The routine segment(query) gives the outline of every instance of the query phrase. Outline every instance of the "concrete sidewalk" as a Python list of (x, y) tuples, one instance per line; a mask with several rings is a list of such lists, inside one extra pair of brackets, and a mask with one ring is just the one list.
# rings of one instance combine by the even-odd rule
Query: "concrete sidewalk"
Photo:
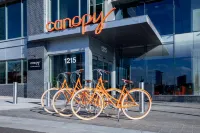
[(84, 124), (71, 123), (61, 122), (52, 121), (46, 120), (42, 120), (32, 119), (22, 118), (10, 117), (0, 116), (0, 127), (5, 127), (17, 129), (21, 129), (25, 130), (41, 132), (54, 133), (154, 133), (156, 132), (152, 132), (136, 130), (120, 128), (109, 127), (92, 125)]
[[(107, 132), (121, 133), (121, 132), (144, 133), (148, 131), (152, 133), (200, 133), (200, 103), (187, 103), (165, 102), (153, 101), (152, 109), (148, 116), (141, 120), (135, 121), (130, 120), (126, 118), (122, 113), (119, 123), (116, 118), (112, 117), (108, 117), (102, 114), (101, 116), (94, 120), (90, 121), (82, 121), (75, 117), (61, 117), (56, 114), (49, 114), (44, 111), (40, 106), (40, 99), (27, 99), (19, 98), (19, 102), (16, 106), (12, 104), (12, 99), (8, 98), (0, 98), (0, 127), (20, 128), (28, 130), (38, 131), (39, 132), (43, 131), (48, 132), (54, 132), (58, 133), (63, 132), (70, 132), (74, 133), (85, 132), (90, 132), (94, 133)], [(114, 110), (111, 114), (115, 115), (118, 113)], [(94, 129), (95, 131), (89, 129)]]
[(20, 109), (31, 108), (40, 106), (40, 99), (23, 98), (18, 98), (18, 102), (17, 104), (13, 104), (13, 99), (12, 97), (0, 96), (0, 111), (3, 110), (7, 110)]

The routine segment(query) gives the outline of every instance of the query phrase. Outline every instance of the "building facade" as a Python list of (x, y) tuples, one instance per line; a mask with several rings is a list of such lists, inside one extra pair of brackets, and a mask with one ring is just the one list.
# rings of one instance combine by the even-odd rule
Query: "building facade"
[(146, 90), (151, 94), (154, 100), (175, 101), (185, 102), (184, 101), (200, 102), (200, 18), (200, 0), (0, 0), (0, 91), (0, 95), (8, 96), (12, 94), (12, 82), (19, 82), (19, 96), (39, 98), (44, 91), (48, 81), (53, 86), (57, 85), (56, 78), (59, 73), (67, 71), (74, 71), (78, 69), (85, 69), (81, 79), (96, 79), (98, 75), (91, 70), (99, 68), (111, 71), (110, 75), (103, 74), (103, 78), (109, 81), (106, 85), (106, 88), (114, 87), (121, 88), (123, 84), (122, 79), (134, 80), (134, 84), (130, 87), (138, 87), (140, 81), (144, 81)]

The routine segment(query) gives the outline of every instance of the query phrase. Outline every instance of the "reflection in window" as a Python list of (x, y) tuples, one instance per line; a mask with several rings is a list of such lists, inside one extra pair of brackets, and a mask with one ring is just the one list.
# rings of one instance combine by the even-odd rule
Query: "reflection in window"
[(17, 60), (19, 61), (8, 61), (8, 83), (11, 83), (16, 82), (21, 83), (21, 60)]
[(6, 63), (4, 62), (0, 62), (0, 84), (5, 84), (6, 82), (5, 83), (6, 79), (5, 77), (6, 73)]
[(176, 87), (174, 94), (175, 95), (193, 95), (193, 90), (192, 75), (192, 71), (191, 67), (192, 68), (191, 64), (192, 62), (192, 58), (176, 58), (175, 61), (176, 66), (175, 67), (175, 77), (176, 83), (175, 81)]
[(58, 0), (51, 0), (51, 21), (56, 21), (58, 18)]
[(1, 7), (0, 5), (0, 27), (1, 25), (0, 30), (0, 40), (4, 40), (6, 38), (5, 31), (5, 7)]
[(141, 3), (137, 1), (138, 2), (127, 3), (129, 4), (124, 4), (116, 5), (117, 10), (116, 8), (115, 12), (116, 16), (116, 20), (122, 19), (124, 18), (128, 18), (137, 16), (144, 15), (144, 4), (142, 1)]
[(16, 4), (12, 4), (7, 6), (8, 12), (8, 39), (12, 38), (21, 37), (21, 3), (14, 3)]
[(88, 8), (87, 0), (81, 0), (81, 16), (84, 16), (82, 15), (87, 14), (87, 6)]
[(163, 0), (158, 2), (147, 4), (146, 5), (146, 13), (150, 18), (156, 28), (161, 35), (163, 35), (172, 34), (173, 32), (173, 0)]
[[(58, 74), (65, 72), (71, 72), (75, 71), (79, 69), (84, 69), (84, 53), (80, 53), (76, 54), (72, 54), (62, 55), (57, 55), (52, 57), (52, 82), (54, 87), (57, 86), (57, 78)], [(67, 79), (68, 85), (72, 87), (71, 79), (72, 80), (68, 74)], [(65, 79), (62, 77), (63, 76), (59, 77), (59, 81), (61, 82)], [(84, 79), (84, 73), (82, 73), (81, 76), (81, 80)], [(76, 82), (76, 77), (78, 76), (74, 75), (73, 74), (73, 78)]]
[(23, 34), (25, 36), (27, 36), (27, 0), (23, 0), (23, 26), (24, 28), (23, 31), (24, 29)]
[(79, 16), (79, 0), (60, 0), (60, 19), (69, 18), (73, 18), (75, 16)]

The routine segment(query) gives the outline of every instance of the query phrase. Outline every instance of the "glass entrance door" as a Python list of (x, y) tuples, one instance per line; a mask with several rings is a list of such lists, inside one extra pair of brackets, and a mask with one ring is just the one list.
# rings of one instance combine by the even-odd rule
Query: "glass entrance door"
[[(95, 56), (94, 54), (93, 59), (93, 69), (102, 69), (107, 71), (111, 71), (112, 66), (111, 61), (110, 61), (103, 57)], [(102, 75), (103, 79), (103, 80), (107, 80), (109, 82), (104, 84), (105, 88), (110, 88), (111, 86), (111, 74), (104, 74)], [(99, 74), (98, 76), (97, 72), (93, 72), (93, 79), (97, 81)]]

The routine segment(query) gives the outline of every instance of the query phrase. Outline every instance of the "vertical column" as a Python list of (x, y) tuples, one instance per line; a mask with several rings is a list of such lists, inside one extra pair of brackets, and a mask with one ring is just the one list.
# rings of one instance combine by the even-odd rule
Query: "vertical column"
[[(113, 59), (112, 69), (111, 76), (111, 88), (116, 88), (116, 61), (115, 52), (114, 50)], [(116, 92), (112, 92), (112, 96), (116, 95)]]
[(92, 67), (92, 52), (88, 46), (86, 49), (85, 47), (85, 79), (90, 80), (94, 79), (93, 78)]

